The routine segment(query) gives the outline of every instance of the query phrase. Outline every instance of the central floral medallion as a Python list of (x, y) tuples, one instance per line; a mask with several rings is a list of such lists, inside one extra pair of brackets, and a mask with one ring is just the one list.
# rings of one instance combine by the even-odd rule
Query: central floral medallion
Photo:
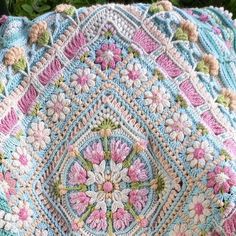
[(79, 231), (83, 228), (89, 229), (93, 232), (108, 233), (108, 235), (113, 235), (120, 231), (124, 232), (135, 227), (144, 228), (148, 226), (148, 220), (147, 213), (154, 199), (158, 199), (158, 194), (164, 189), (165, 185), (164, 181), (160, 176), (156, 176), (150, 171), (151, 167), (150, 160), (146, 157), (145, 153), (148, 143), (145, 139), (139, 139), (134, 142), (129, 141), (126, 136), (113, 135), (114, 130), (119, 129), (119, 125), (110, 119), (105, 119), (91, 131), (98, 133), (97, 137), (85, 143), (87, 144), (79, 151), (77, 145), (69, 145), (68, 148), (69, 155), (72, 159), (65, 168), (66, 175), (65, 181), (61, 180), (55, 183), (54, 188), (55, 194), (59, 197), (66, 197), (70, 210), (75, 216), (72, 223), (71, 221), (73, 231)]

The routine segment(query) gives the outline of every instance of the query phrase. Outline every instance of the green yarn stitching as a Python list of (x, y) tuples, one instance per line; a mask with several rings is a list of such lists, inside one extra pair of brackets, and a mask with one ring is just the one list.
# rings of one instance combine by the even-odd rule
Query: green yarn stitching
[(226, 107), (229, 107), (231, 102), (230, 98), (226, 97), (223, 95), (219, 95), (217, 99), (216, 98), (216, 102)]
[(3, 93), (4, 89), (4, 85), (0, 82), (0, 94)]
[(164, 178), (160, 175), (158, 175), (156, 179), (156, 186), (157, 184), (156, 190), (159, 195), (165, 188), (165, 182)]
[(41, 46), (47, 45), (49, 42), (50, 37), (50, 33), (47, 31), (45, 31), (39, 38), (37, 41), (37, 43)]
[(208, 133), (208, 131), (205, 127), (205, 126), (200, 123), (199, 123), (196, 128), (197, 130), (202, 132), (203, 135), (207, 135)]
[(188, 106), (188, 105), (185, 99), (180, 95), (178, 95), (176, 99), (176, 101), (180, 103), (181, 108), (187, 108)]
[(165, 11), (162, 5), (158, 5), (155, 3), (154, 3), (150, 6), (149, 11), (149, 12), (153, 14), (163, 11)]
[(208, 65), (205, 64), (204, 60), (201, 60), (197, 65), (196, 69), (197, 71), (202, 72), (206, 74), (209, 74), (210, 71)]
[(178, 28), (175, 33), (175, 38), (178, 40), (188, 41), (189, 40), (188, 35), (185, 31), (184, 32), (182, 28)]
[(14, 71), (16, 72), (20, 71), (24, 71), (26, 69), (27, 63), (25, 59), (26, 58), (20, 58), (13, 66)]
[(64, 13), (70, 16), (73, 16), (76, 10), (76, 8), (72, 6), (73, 7), (71, 7), (68, 9), (64, 11)]

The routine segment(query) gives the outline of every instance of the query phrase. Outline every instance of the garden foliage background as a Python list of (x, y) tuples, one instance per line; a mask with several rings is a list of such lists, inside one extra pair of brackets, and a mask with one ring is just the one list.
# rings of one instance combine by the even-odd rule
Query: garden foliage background
[[(122, 0), (115, 1), (103, 0), (7, 0), (8, 8), (11, 15), (22, 16), (26, 16), (32, 19), (33, 18), (46, 12), (50, 11), (54, 9), (57, 4), (64, 3), (71, 4), (78, 8), (80, 7), (87, 6), (94, 4), (101, 4), (110, 2), (123, 3), (127, 4), (136, 2), (138, 1)], [(173, 4), (179, 7), (201, 7), (208, 6), (212, 5), (221, 7), (222, 5), (226, 9), (233, 13), (235, 19), (236, 15), (236, 0), (171, 0)], [(156, 2), (156, 0), (139, 0), (139, 2), (149, 3)]]

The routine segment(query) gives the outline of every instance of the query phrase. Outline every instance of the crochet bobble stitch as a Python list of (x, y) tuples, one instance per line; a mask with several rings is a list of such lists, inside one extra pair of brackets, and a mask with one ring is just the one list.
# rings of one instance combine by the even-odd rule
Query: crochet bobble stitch
[(1, 17), (0, 22), (0, 31), (6, 39), (0, 52), (4, 61), (0, 71), (5, 79), (0, 79), (0, 235), (34, 235), (38, 236), (63, 235), (145, 235), (178, 236), (220, 235), (232, 236), (236, 234), (236, 168), (235, 164), (236, 148), (236, 94), (235, 72), (232, 60), (235, 56), (234, 39), (234, 29), (228, 26), (234, 24), (229, 13), (212, 7), (205, 9), (179, 9), (172, 6), (171, 2), (163, 0), (152, 4), (121, 5), (117, 4), (100, 5), (79, 9), (67, 4), (58, 5), (54, 12), (38, 17), (33, 23), (13, 17)]

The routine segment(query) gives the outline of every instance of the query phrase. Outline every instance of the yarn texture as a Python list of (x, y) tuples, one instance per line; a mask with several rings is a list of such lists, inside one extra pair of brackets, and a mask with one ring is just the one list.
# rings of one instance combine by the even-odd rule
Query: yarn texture
[(71, 5), (61, 4), (54, 11), (43, 15), (31, 21), (23, 17), (2, 16), (0, 22), (0, 236), (6, 236), (34, 236), (72, 235), (93, 236), (137, 235), (144, 236), (156, 235), (163, 236), (236, 236), (236, 46), (236, 28), (230, 14), (222, 9), (211, 7), (200, 9), (178, 9), (165, 0), (150, 4), (121, 5), (117, 4), (99, 5), (77, 9)]

